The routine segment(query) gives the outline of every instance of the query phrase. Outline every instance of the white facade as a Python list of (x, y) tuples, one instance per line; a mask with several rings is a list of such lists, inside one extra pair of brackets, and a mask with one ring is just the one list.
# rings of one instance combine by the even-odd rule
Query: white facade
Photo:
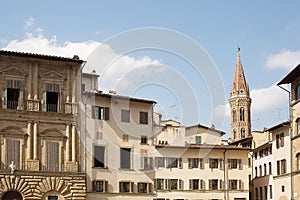
[(256, 148), (253, 151), (253, 185), (254, 199), (289, 199), (291, 192), (291, 184), (290, 171), (291, 167), (290, 152), (290, 143), (289, 122), (284, 122), (262, 132), (253, 133), (253, 143), (256, 144)]

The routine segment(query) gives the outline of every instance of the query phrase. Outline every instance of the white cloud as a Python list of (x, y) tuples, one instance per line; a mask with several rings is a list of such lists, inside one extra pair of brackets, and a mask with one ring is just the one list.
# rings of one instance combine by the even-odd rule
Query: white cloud
[(294, 67), (300, 63), (300, 51), (296, 51), (284, 50), (276, 54), (269, 55), (266, 63), (267, 67), (272, 68), (283, 68), (289, 70), (293, 69)]
[[(139, 67), (142, 67), (159, 64), (159, 61), (146, 56), (139, 58), (132, 57), (127, 55), (119, 55), (113, 51), (113, 50), (110, 46), (101, 44), (100, 42), (95, 41), (91, 41), (75, 42), (67, 41), (61, 44), (57, 42), (56, 36), (52, 36), (51, 38), (47, 38), (43, 33), (42, 29), (38, 27), (35, 28), (34, 20), (31, 16), (25, 23), (25, 27), (32, 29), (26, 33), (24, 40), (15, 40), (9, 41), (7, 45), (2, 50), (25, 52), (48, 55), (67, 57), (71, 58), (75, 55), (77, 55), (83, 60), (87, 60), (89, 56), (97, 47), (102, 49), (97, 54), (96, 60), (93, 62), (87, 62), (84, 69), (85, 72), (90, 72), (95, 69), (97, 73), (103, 73), (103, 65), (112, 64), (107, 67), (107, 71), (105, 71), (105, 78), (103, 83), (100, 83), (101, 90), (107, 91), (115, 87), (116, 83), (126, 74), (131, 71)], [(101, 79), (103, 74), (100, 74)]]
[[(252, 113), (258, 113), (275, 110), (281, 108), (285, 108), (288, 103), (288, 95), (285, 91), (278, 87), (276, 83), (271, 86), (266, 88), (254, 89), (251, 90), (250, 95), (252, 102), (251, 107)], [(228, 102), (226, 105), (218, 105), (214, 110), (214, 111), (216, 115), (222, 117), (220, 116), (230, 117), (230, 107)]]
[(24, 28), (27, 30), (28, 29), (34, 26), (35, 22), (35, 19), (34, 18), (30, 16), (25, 22)]
[(252, 105), (252, 112), (257, 113), (268, 110), (282, 108), (282, 107), (286, 107), (287, 104), (288, 106), (288, 94), (282, 89), (278, 87), (276, 83), (270, 87), (266, 88), (254, 89), (251, 91)]

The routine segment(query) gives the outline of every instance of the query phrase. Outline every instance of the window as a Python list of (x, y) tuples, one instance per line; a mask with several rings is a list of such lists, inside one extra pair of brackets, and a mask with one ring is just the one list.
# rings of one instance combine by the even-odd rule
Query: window
[(264, 165), (264, 176), (268, 175), (267, 174), (267, 168), (265, 163)]
[(202, 141), (200, 140), (202, 139), (201, 136), (195, 136), (196, 145), (197, 144), (201, 144)]
[(157, 190), (164, 190), (164, 179), (154, 179), (154, 189)]
[(255, 176), (256, 178), (258, 174), (257, 171), (257, 167), (255, 167)]
[(210, 179), (209, 182), (209, 189), (212, 190), (218, 190), (218, 186), (219, 180), (217, 179)]
[(262, 176), (262, 166), (260, 164), (259, 169), (259, 176)]
[(129, 137), (128, 134), (123, 134), (122, 137), (123, 142), (128, 142)]
[(138, 193), (148, 193), (148, 183), (138, 183)]
[(248, 158), (248, 167), (251, 167), (252, 165), (252, 163), (251, 158)]
[(237, 120), (236, 115), (236, 111), (237, 110), (233, 109), (232, 114), (233, 118), (233, 122), (236, 122)]
[(181, 190), (183, 188), (182, 184), (182, 180), (180, 179), (165, 179), (165, 181), (167, 181), (169, 185), (169, 189), (174, 190)]
[(164, 168), (165, 166), (165, 157), (155, 157), (155, 167), (160, 168)]
[(199, 159), (197, 158), (188, 158), (188, 167), (189, 169), (194, 168), (198, 168), (199, 166)]
[(259, 188), (260, 192), (260, 199), (262, 200), (263, 198), (263, 192), (262, 187)]
[(241, 130), (241, 138), (245, 138), (245, 129), (243, 127)]
[(200, 189), (199, 186), (199, 179), (190, 179), (189, 182), (190, 186), (189, 184), (191, 190), (196, 190)]
[(242, 166), (241, 159), (228, 159), (228, 168), (231, 169), (242, 169)]
[(238, 188), (238, 180), (229, 180), (229, 186), (230, 190), (237, 190)]
[(103, 146), (94, 146), (94, 167), (103, 168), (105, 167), (105, 147)]
[(298, 117), (297, 122), (297, 135), (300, 135), (300, 119)]
[(130, 169), (131, 167), (131, 148), (120, 148), (120, 168), (123, 169)]
[(21, 104), (23, 103), (21, 97), (22, 99), (21, 89), (20, 91), (21, 85), (21, 81), (19, 80), (7, 80), (6, 97), (7, 95), (7, 109), (17, 109), (19, 105), (19, 103)]
[(281, 189), (282, 187), (282, 192), (285, 192), (285, 186), (283, 184), (282, 186)]
[(133, 184), (134, 186), (133, 182), (123, 181), (121, 182), (119, 182), (119, 189), (120, 193), (132, 193), (133, 191)]
[(141, 144), (147, 144), (147, 136), (141, 136)]
[(276, 148), (284, 147), (284, 133), (280, 133), (282, 134), (277, 134), (276, 137)]
[(270, 196), (269, 194), (270, 198), (271, 200), (273, 196), (272, 191), (272, 185), (269, 185), (269, 190)]
[(244, 115), (244, 108), (240, 108), (240, 121), (243, 122), (245, 120)]
[(220, 159), (209, 159), (209, 168), (213, 168), (211, 169), (215, 168), (218, 168), (219, 160)]
[(141, 169), (146, 170), (153, 170), (153, 158), (151, 157), (141, 157)]
[(297, 156), (297, 168), (299, 172), (300, 169), (300, 153), (297, 153), (296, 158)]
[(236, 131), (237, 130), (233, 129), (233, 139), (236, 139), (237, 138)]
[(286, 160), (284, 159), (282, 160), (278, 160), (277, 163), (277, 175), (285, 174), (286, 172)]
[(96, 192), (107, 192), (108, 186), (108, 182), (104, 180), (97, 180), (93, 181), (93, 191)]
[(58, 200), (58, 196), (54, 195), (49, 195), (47, 199), (50, 200)]
[(264, 199), (267, 200), (268, 198), (268, 190), (267, 186), (264, 186)]
[(200, 169), (204, 169), (204, 167), (203, 158), (199, 158), (199, 167)]
[(11, 164), (13, 161), (16, 168), (16, 169), (20, 169), (20, 142), (21, 141), (17, 140), (6, 139), (6, 157), (7, 165)]
[(255, 199), (258, 200), (258, 196), (259, 196), (258, 192), (258, 188), (255, 188)]
[(94, 116), (92, 116), (96, 119), (103, 120), (109, 120), (109, 107), (103, 107), (95, 106), (94, 109)]
[(140, 124), (148, 124), (148, 112), (140, 112)]
[(46, 83), (46, 91), (45, 95), (46, 95), (45, 99), (46, 111), (49, 112), (58, 112), (59, 98), (59, 93), (60, 89), (59, 88), (59, 84), (51, 83)]
[(129, 123), (130, 121), (130, 110), (126, 110), (122, 109), (121, 112), (121, 122), (124, 122)]
[(167, 161), (167, 168), (181, 168), (182, 162), (181, 163), (181, 158), (168, 157), (166, 161)]
[(273, 163), (269, 162), (269, 174), (272, 174), (272, 164)]
[(46, 169), (44, 170), (51, 171), (59, 171), (59, 143), (57, 142), (53, 142), (47, 141), (46, 144)]
[(296, 88), (296, 93), (295, 91), (296, 95), (295, 93), (296, 100), (300, 99), (300, 86), (299, 84)]

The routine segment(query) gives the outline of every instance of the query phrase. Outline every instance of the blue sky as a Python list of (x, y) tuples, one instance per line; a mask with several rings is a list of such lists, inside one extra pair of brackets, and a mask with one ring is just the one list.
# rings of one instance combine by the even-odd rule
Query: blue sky
[[(121, 32), (137, 28), (150, 27), (156, 27), (165, 28), (179, 32), (191, 38), (196, 42), (201, 45), (216, 65), (221, 75), (225, 90), (226, 99), (228, 99), (235, 66), (237, 48), (238, 44), (241, 49), (241, 57), (247, 81), (249, 84), (253, 100), (252, 113), (253, 130), (260, 130), (264, 127), (269, 127), (288, 119), (287, 94), (277, 87), (273, 85), (286, 75), (300, 60), (300, 16), (298, 9), (300, 5), (300, 1), (273, 1), (269, 0), (261, 1), (164, 1), (155, 0), (151, 1), (132, 0), (124, 1), (33, 1), (2, 1), (0, 11), (0, 18), (2, 26), (0, 33), (0, 48), (51, 54), (58, 54), (71, 57), (73, 54), (77, 54), (84, 59), (98, 44)], [(187, 62), (171, 54), (155, 50), (143, 50), (138, 52), (131, 53), (121, 59), (119, 65), (138, 65), (137, 63), (166, 65), (175, 70), (187, 80), (198, 96), (200, 105), (190, 105), (192, 110), (195, 106), (200, 110), (198, 118), (190, 117), (182, 117), (182, 110), (177, 95), (157, 85), (148, 86), (136, 91), (133, 95), (157, 100), (161, 110), (166, 118), (174, 118), (188, 125), (199, 122), (210, 127), (211, 122), (211, 112), (221, 112), (209, 107), (210, 99), (204, 80), (194, 76)], [(228, 114), (225, 113), (225, 123), (216, 127), (230, 133)], [(226, 108), (226, 102), (218, 108)], [(100, 89), (102, 84), (109, 88), (109, 84), (100, 83)]]

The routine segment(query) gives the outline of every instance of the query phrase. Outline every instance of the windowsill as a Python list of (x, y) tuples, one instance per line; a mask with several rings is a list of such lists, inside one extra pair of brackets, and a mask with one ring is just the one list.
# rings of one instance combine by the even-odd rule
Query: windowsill
[(104, 170), (108, 170), (108, 167), (91, 167), (94, 169), (98, 169), (96, 170), (100, 169), (101, 171), (101, 169)]
[(121, 168), (119, 168), (119, 170), (124, 171), (134, 171), (134, 169)]
[(150, 145), (147, 143), (140, 143), (140, 145)]

